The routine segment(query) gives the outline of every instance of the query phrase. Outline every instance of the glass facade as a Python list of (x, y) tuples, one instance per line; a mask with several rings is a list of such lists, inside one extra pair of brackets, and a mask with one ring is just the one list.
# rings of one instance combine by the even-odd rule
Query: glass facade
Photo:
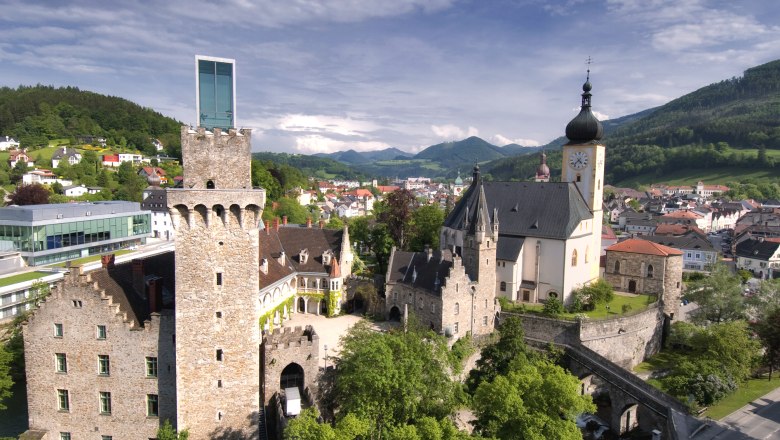
[(205, 59), (197, 59), (197, 66), (199, 114), (198, 122), (200, 126), (208, 129), (219, 128), (225, 130), (235, 127), (234, 114), (234, 92), (233, 88), (234, 66), (232, 62), (223, 62)]
[[(0, 225), (0, 251), (19, 251), (31, 266), (59, 262), (107, 252), (142, 244), (151, 231), (151, 214), (138, 214), (96, 219), (67, 221), (36, 226)], [(61, 252), (50, 252), (60, 248)]]

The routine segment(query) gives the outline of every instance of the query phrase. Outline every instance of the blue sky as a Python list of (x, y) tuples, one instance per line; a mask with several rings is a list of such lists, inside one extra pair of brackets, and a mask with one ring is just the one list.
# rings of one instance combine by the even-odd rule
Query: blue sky
[(51, 2), (0, 0), (0, 85), (38, 84), (67, 85), (129, 99), (190, 124), (195, 120), (194, 54), (237, 59), (238, 125), (253, 128), (253, 150), (310, 153), (352, 149), (360, 151), (394, 147), (413, 152), (435, 143), (477, 135), (500, 146), (513, 141), (528, 146), (543, 144), (563, 134), (566, 123), (577, 113), (588, 57), (592, 58), (593, 107), (602, 119), (619, 117), (661, 104), (706, 85), (741, 74), (747, 68), (780, 58), (780, 11), (775, 0), (716, 1), (712, 0), (331, 0), (116, 1)]

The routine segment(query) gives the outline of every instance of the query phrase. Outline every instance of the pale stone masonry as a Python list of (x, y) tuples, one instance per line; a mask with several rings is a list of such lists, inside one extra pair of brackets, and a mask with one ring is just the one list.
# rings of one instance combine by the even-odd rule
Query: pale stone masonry
[[(315, 382), (319, 369), (319, 338), (311, 325), (304, 328), (299, 327), (276, 329), (265, 337), (262, 353), (263, 377), (263, 404), (268, 405), (274, 395), (282, 392), (284, 387), (293, 386), (301, 383), (303, 389), (315, 390)], [(282, 379), (290, 376), (294, 377), (290, 384), (282, 384)], [(300, 375), (304, 376), (299, 379)]]
[(250, 130), (230, 130), (226, 133), (216, 128), (211, 133), (202, 128), (195, 130), (182, 127), (182, 152), (184, 167), (184, 187), (168, 191), (168, 201), (176, 233), (176, 353), (177, 375), (177, 425), (179, 429), (188, 429), (192, 438), (207, 438), (230, 434), (241, 438), (255, 436), (261, 407), (260, 396), (260, 303), (257, 298), (259, 287), (259, 225), (265, 200), (265, 190), (251, 190)]
[[(162, 419), (175, 419), (175, 363), (173, 357), (173, 311), (163, 307), (163, 293), (172, 294), (172, 279), (165, 281), (159, 276), (172, 261), (172, 255), (168, 254), (145, 261), (134, 260), (133, 264), (104, 268), (83, 276), (77, 266), (52, 291), (23, 327), (25, 350), (29, 422), (30, 430), (49, 432), (45, 438), (60, 439), (60, 433), (70, 433), (71, 438), (98, 438), (102, 435), (117, 438), (154, 438)], [(101, 405), (101, 393), (110, 393), (110, 401)], [(148, 370), (147, 359), (156, 363), (156, 370)], [(104, 358), (104, 365), (100, 363), (99, 356)]]

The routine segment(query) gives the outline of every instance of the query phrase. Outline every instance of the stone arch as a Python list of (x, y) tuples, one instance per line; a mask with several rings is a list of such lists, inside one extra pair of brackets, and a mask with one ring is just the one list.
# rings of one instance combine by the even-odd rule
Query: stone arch
[(389, 318), (391, 321), (395, 321), (397, 322), (401, 320), (401, 315), (400, 310), (397, 306), (393, 306), (390, 310), (389, 314)]
[(172, 210), (172, 220), (174, 228), (179, 228), (181, 221), (183, 218), (189, 227), (189, 210), (187, 206), (182, 204), (174, 206)]
[(274, 301), (277, 301), (281, 295), (281, 291), (279, 287), (276, 287), (273, 291), (272, 297)]
[(193, 216), (194, 218), (192, 226), (198, 225), (204, 227), (208, 225), (207, 209), (205, 205), (199, 204), (194, 207), (193, 212)]
[(318, 303), (318, 299), (316, 298), (309, 298), (307, 301), (307, 309), (309, 313), (315, 314), (319, 314)]
[(549, 290), (547, 294), (548, 298), (555, 298), (557, 299), (559, 295), (556, 291), (552, 290)]
[(245, 214), (247, 217), (247, 221), (250, 221), (254, 228), (258, 228), (261, 217), (262, 210), (258, 205), (250, 204), (245, 207)]
[(328, 305), (326, 300), (322, 298), (319, 302), (319, 308), (318, 310), (319, 314), (323, 315), (327, 315), (328, 311)]
[(629, 280), (628, 285), (628, 291), (631, 293), (636, 293), (637, 289), (637, 285), (636, 280)]
[(230, 222), (239, 225), (242, 225), (241, 210), (240, 206), (236, 204), (232, 204), (229, 209), (230, 215)]
[(621, 435), (634, 429), (639, 426), (638, 413), (638, 404), (634, 403), (631, 403), (624, 406), (620, 414), (620, 423), (619, 434)]
[(302, 390), (304, 387), (305, 379), (303, 367), (293, 361), (284, 368), (280, 374), (280, 389), (283, 390), (290, 387), (297, 387)]
[(648, 264), (646, 270), (646, 277), (649, 278), (653, 278), (654, 274), (654, 268), (652, 264)]
[(270, 293), (266, 293), (263, 298), (263, 307), (269, 307), (272, 301), (272, 297)]
[(619, 274), (620, 272), (621, 267), (620, 264), (620, 260), (616, 260), (614, 266), (614, 273)]
[(215, 185), (214, 181), (210, 179), (211, 180), (207, 180), (206, 185), (206, 189), (215, 189)]
[(297, 308), (298, 312), (303, 313), (307, 311), (306, 305), (306, 301), (304, 297), (298, 297), (297, 304)]
[(225, 211), (224, 207), (220, 204), (217, 204), (212, 206), (212, 213), (214, 217), (218, 219), (224, 224), (225, 220)]

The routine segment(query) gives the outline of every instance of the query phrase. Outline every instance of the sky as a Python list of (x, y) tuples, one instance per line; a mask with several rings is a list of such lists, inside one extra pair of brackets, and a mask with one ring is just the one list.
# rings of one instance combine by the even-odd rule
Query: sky
[(745, 69), (780, 58), (780, 9), (774, 0), (558, 0), (264, 0), (70, 1), (0, 0), (0, 86), (37, 85), (70, 86), (127, 99), (188, 124), (195, 123), (195, 54), (236, 59), (238, 126), (252, 128), (252, 150), (310, 154), (352, 149), (364, 151), (393, 147), (415, 153), (430, 145), (475, 135), (495, 144), (542, 145), (562, 135), (569, 120), (577, 114), (588, 66), (593, 87), (593, 110), (600, 119), (616, 118), (654, 107), (712, 83), (741, 75)]

